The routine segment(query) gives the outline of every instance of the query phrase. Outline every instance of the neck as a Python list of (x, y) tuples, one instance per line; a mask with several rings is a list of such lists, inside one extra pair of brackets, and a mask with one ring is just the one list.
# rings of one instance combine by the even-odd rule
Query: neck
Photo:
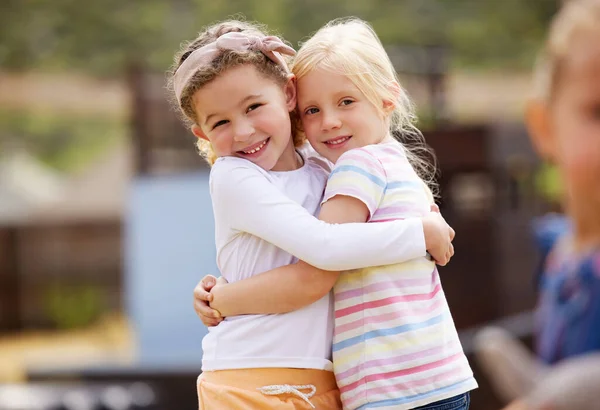
[(284, 151), (275, 165), (271, 170), (274, 171), (290, 171), (298, 169), (303, 166), (303, 160), (301, 156), (296, 152), (292, 139), (290, 141), (286, 147)]
[(577, 207), (570, 207), (569, 212), (573, 225), (573, 240), (575, 248), (579, 251), (585, 251), (589, 249), (600, 247), (600, 213), (593, 205), (586, 201), (587, 206)]

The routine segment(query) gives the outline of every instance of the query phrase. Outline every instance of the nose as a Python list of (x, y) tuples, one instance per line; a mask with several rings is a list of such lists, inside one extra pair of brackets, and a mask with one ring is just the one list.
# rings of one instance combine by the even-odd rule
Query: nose
[(322, 119), (321, 126), (323, 131), (327, 131), (337, 129), (341, 127), (341, 122), (338, 117), (334, 114), (336, 113), (328, 112), (323, 112), (322, 115)]
[(234, 140), (238, 142), (244, 142), (250, 139), (250, 137), (254, 134), (255, 130), (253, 125), (250, 121), (244, 120), (238, 120), (234, 125)]

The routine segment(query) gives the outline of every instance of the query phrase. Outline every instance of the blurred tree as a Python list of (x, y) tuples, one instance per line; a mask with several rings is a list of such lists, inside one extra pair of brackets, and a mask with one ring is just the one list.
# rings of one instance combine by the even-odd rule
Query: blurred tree
[(0, 12), (0, 65), (5, 69), (41, 68), (59, 70), (78, 69), (111, 75), (120, 74), (124, 65), (130, 60), (140, 60), (154, 69), (163, 71), (171, 62), (172, 54), (183, 40), (191, 39), (203, 25), (232, 16), (245, 15), (248, 19), (263, 22), (295, 44), (331, 19), (352, 15), (371, 21), (384, 43), (428, 44), (444, 42), (453, 48), (456, 64), (470, 67), (528, 67), (543, 37), (549, 20), (558, 7), (558, 0), (482, 0), (373, 0), (369, 1), (321, 0), (271, 0), (268, 4), (261, 0), (91, 0), (85, 3), (75, 0), (3, 0)]

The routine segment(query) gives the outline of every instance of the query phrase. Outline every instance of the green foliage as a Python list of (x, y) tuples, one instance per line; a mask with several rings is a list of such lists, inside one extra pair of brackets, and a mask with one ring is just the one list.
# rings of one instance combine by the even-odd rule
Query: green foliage
[(128, 61), (138, 60), (162, 72), (170, 65), (173, 53), (182, 41), (191, 39), (204, 25), (235, 15), (244, 14), (248, 19), (263, 22), (295, 44), (309, 35), (331, 19), (354, 15), (370, 21), (385, 43), (423, 44), (444, 43), (454, 49), (455, 64), (472, 67), (529, 67), (542, 40), (549, 21), (558, 6), (559, 0), (372, 0), (368, 1), (322, 0), (229, 0), (91, 0), (84, 2), (73, 0), (4, 0), (0, 14), (0, 66), (16, 69), (29, 68), (79, 69), (110, 75), (120, 75)]
[(96, 114), (92, 116), (76, 116), (66, 113), (61, 115), (18, 110), (0, 109), (0, 152), (5, 151), (5, 147), (16, 145), (23, 147), (48, 165), (60, 171), (74, 171), (86, 163), (105, 148), (126, 136), (126, 124), (124, 119), (112, 117), (100, 117)]
[(78, 328), (90, 325), (101, 316), (104, 310), (104, 295), (100, 288), (90, 285), (68, 285), (54, 284), (47, 289), (45, 297), (45, 304), (48, 315), (55, 325), (61, 329), (67, 329)]

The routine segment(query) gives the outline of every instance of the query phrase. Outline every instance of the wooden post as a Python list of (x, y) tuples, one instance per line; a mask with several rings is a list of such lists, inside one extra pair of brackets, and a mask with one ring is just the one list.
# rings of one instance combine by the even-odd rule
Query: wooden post
[(133, 141), (135, 160), (135, 169), (137, 174), (142, 175), (150, 173), (151, 169), (151, 147), (150, 134), (148, 129), (147, 114), (147, 100), (146, 91), (145, 73), (143, 66), (139, 61), (131, 61), (127, 68), (127, 82), (131, 97), (131, 130)]

